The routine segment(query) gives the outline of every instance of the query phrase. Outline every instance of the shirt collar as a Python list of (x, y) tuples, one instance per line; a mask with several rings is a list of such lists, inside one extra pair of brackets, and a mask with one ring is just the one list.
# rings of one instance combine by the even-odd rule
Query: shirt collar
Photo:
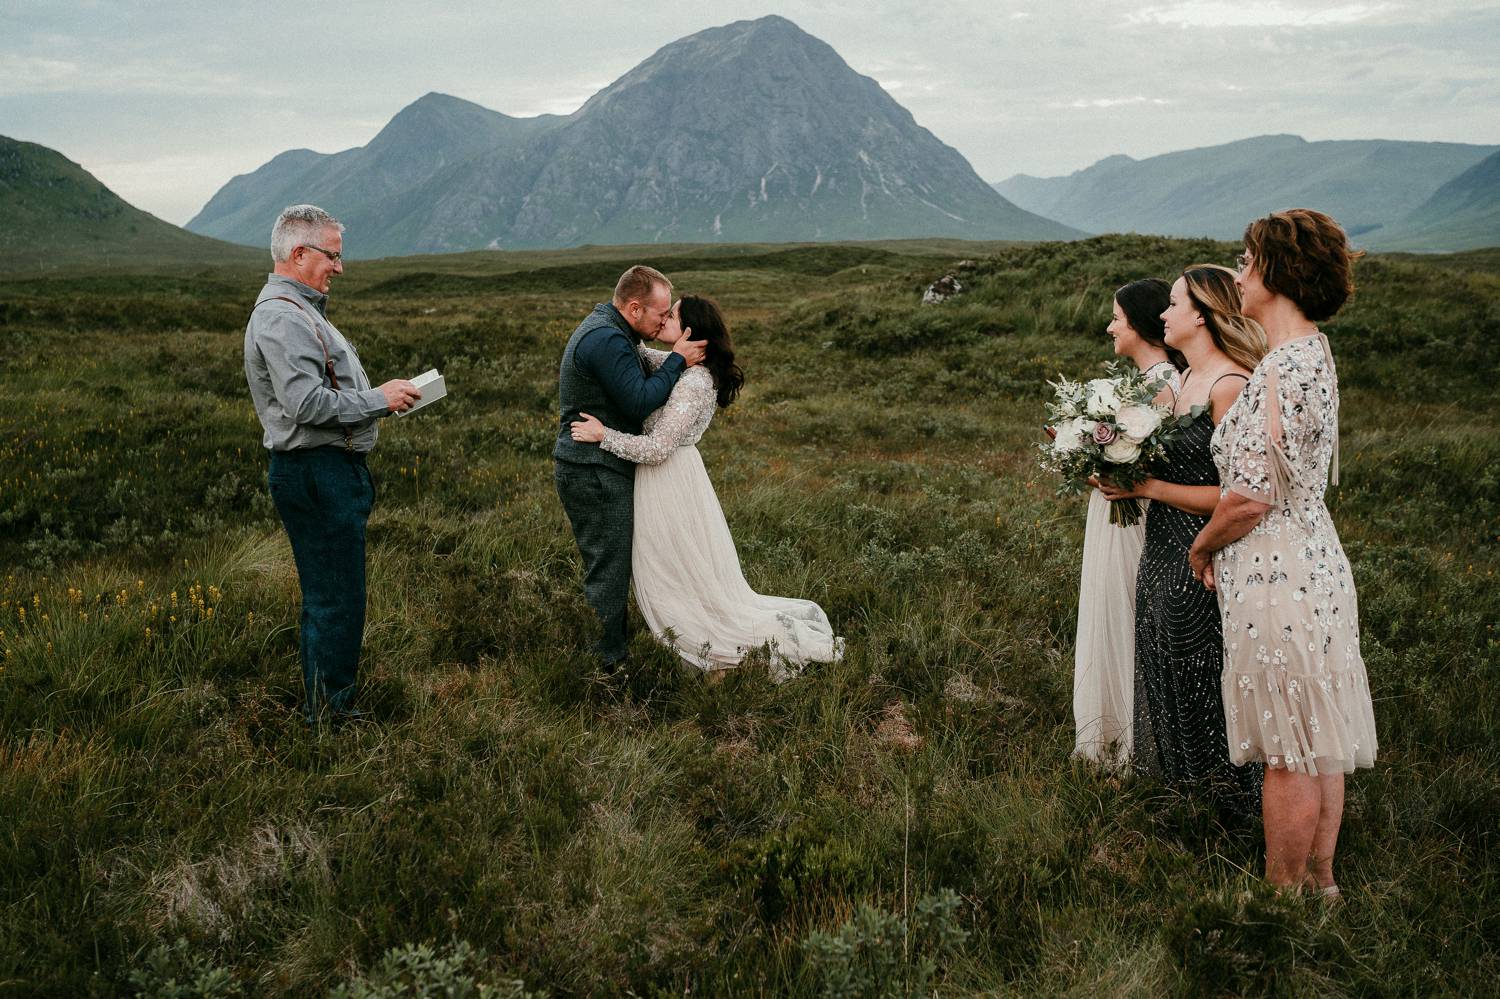
[(611, 303), (600, 303), (596, 308), (603, 311), (606, 318), (615, 326), (631, 338), (633, 343), (638, 344), (642, 342), (642, 338), (630, 325), (618, 308)]
[(268, 275), (267, 285), (281, 292), (290, 291), (294, 292), (318, 310), (320, 314), (326, 315), (326, 305), (328, 296), (301, 282), (283, 275), (272, 273)]

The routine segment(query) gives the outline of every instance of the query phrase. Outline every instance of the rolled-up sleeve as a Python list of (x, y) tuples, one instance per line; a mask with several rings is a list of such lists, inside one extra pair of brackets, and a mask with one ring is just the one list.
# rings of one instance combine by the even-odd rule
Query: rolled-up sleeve
[(388, 414), (389, 409), (383, 392), (376, 388), (363, 390), (330, 388), (324, 381), (324, 352), (308, 320), (288, 311), (279, 311), (264, 317), (254, 331), (254, 343), (264, 361), (271, 390), (286, 416), (298, 425), (309, 426), (354, 425)]

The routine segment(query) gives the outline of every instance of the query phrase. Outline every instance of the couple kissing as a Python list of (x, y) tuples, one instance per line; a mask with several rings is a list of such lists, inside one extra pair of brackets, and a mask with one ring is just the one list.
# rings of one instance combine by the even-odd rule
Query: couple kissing
[[(735, 666), (752, 650), (767, 648), (774, 679), (793, 677), (805, 663), (835, 661), (843, 651), (824, 611), (813, 601), (757, 594), (744, 578), (733, 539), (697, 446), (717, 410), (733, 403), (744, 381), (723, 315), (711, 299), (688, 295), (673, 303), (671, 280), (653, 268), (636, 265), (620, 276), (610, 302), (598, 304), (566, 341), (559, 372), (560, 426), (554, 450), (556, 486), (583, 561), (585, 596), (599, 624), (594, 652), (605, 673), (623, 670), (628, 652), (627, 600), (630, 589), (650, 632), (694, 667), (709, 673)], [(649, 338), (671, 348), (664, 351), (642, 345)]]

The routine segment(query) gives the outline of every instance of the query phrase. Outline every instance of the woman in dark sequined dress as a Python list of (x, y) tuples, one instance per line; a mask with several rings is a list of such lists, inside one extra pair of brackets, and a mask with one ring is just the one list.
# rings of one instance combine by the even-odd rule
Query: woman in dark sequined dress
[(1103, 484), (1104, 495), (1113, 500), (1134, 496), (1150, 499), (1136, 595), (1136, 729), (1150, 732), (1154, 752), (1137, 754), (1136, 770), (1157, 775), (1184, 790), (1201, 789), (1222, 796), (1232, 813), (1248, 817), (1258, 811), (1261, 768), (1230, 765), (1220, 685), (1223, 660), (1222, 626), (1216, 597), (1197, 580), (1188, 564), (1187, 551), (1219, 500), (1219, 478), (1208, 447), (1216, 423), (1232, 405), (1267, 346), (1260, 328), (1242, 315), (1233, 270), (1211, 265), (1196, 265), (1185, 270), (1173, 286), (1170, 305), (1164, 315), (1167, 343), (1187, 356), (1188, 365), (1176, 403), (1177, 414), (1198, 411), (1196, 418), (1176, 436), (1158, 475), (1127, 491)]

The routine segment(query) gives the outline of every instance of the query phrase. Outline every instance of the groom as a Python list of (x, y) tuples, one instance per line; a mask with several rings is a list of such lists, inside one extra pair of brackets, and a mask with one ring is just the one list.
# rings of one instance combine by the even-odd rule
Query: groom
[(607, 428), (640, 435), (644, 418), (663, 404), (684, 370), (703, 361), (707, 343), (682, 338), (656, 373), (648, 372), (635, 349), (643, 338), (654, 338), (671, 308), (671, 282), (659, 271), (639, 264), (626, 270), (617, 283), (610, 304), (599, 303), (570, 336), (560, 362), (560, 429), (554, 449), (556, 487), (583, 559), (585, 596), (599, 621), (600, 635), (593, 648), (604, 670), (618, 669), (627, 654), (626, 613), (632, 557), (634, 465), (593, 444), (573, 441), (570, 426), (586, 412), (598, 418)]

